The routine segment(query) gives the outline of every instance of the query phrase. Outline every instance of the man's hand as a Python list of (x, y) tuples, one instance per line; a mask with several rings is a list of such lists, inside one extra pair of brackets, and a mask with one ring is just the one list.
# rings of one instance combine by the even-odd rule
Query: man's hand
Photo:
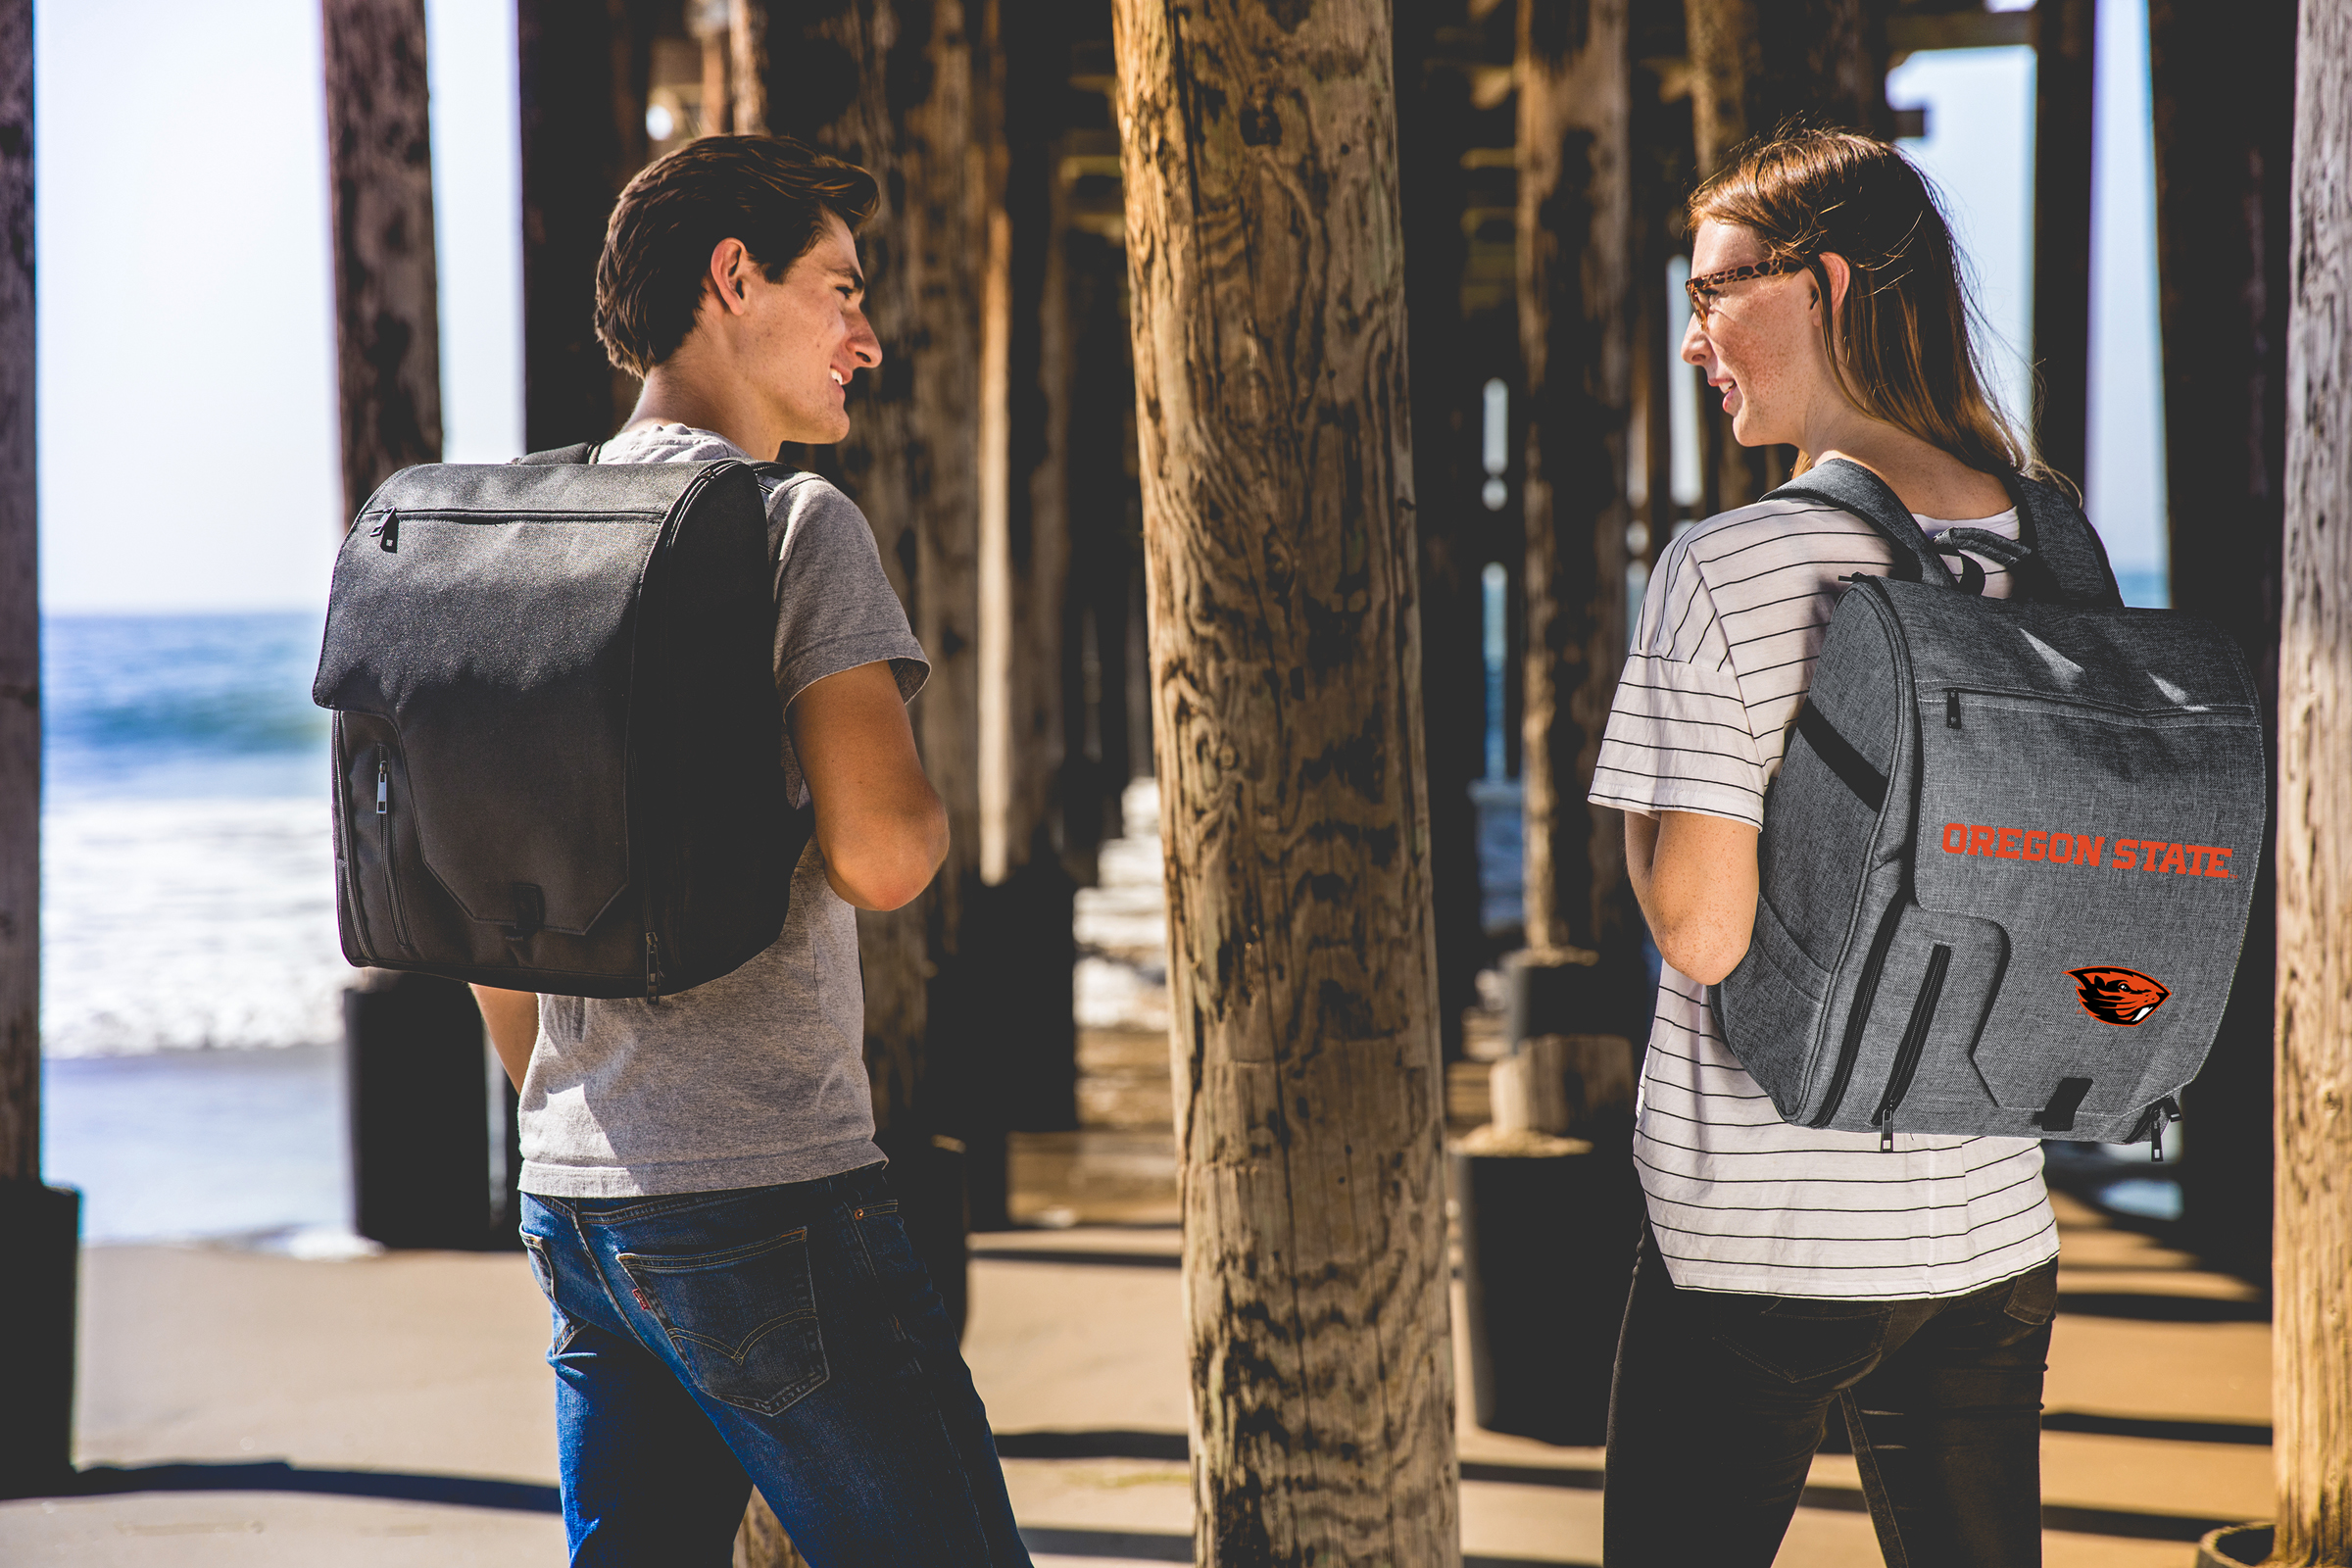
[(854, 906), (878, 911), (898, 908), (921, 894), (944, 859), (950, 843), (946, 811), (924, 774), (891, 664), (877, 661), (812, 682), (793, 699), (787, 714), (794, 747), (813, 799), (816, 838), (833, 890)]
[(1741, 960), (1751, 940), (1759, 891), (1758, 828), (1725, 818), (1672, 810), (1652, 816), (1631, 811), (1624, 813), (1629, 876), (1662, 958), (1680, 972), (1705, 985), (1719, 984)]
[(496, 989), (476, 984), (470, 987), (484, 1019), (491, 1043), (515, 1089), (520, 1089), (533, 1053), (538, 1029), (538, 995), (531, 993)]

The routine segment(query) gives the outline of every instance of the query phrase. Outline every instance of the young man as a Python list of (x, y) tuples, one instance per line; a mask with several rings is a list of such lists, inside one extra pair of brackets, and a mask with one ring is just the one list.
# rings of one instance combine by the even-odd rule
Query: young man
[[(796, 802), (814, 807), (814, 840), (796, 870), (787, 922), (773, 946), (734, 972), (659, 1002), (545, 997), (475, 987), (497, 1051), (521, 1094), (523, 1242), (552, 1306), (564, 1505), (573, 1564), (724, 1564), (753, 1482), (814, 1565), (1026, 1565), (988, 1427), (940, 1298), (913, 1255), (882, 1174), (862, 1055), (862, 997), (853, 906), (887, 910), (917, 897), (946, 856), (947, 818), (921, 768), (904, 708), (928, 671), (857, 506), (821, 478), (796, 473), (768, 496), (777, 618), (773, 671), (788, 729), (782, 763)], [(879, 362), (853, 235), (878, 200), (870, 175), (784, 139), (719, 135), (695, 142), (638, 174), (618, 200), (598, 270), (598, 331), (613, 362), (645, 381), (632, 420), (596, 454), (605, 463), (771, 458), (783, 442), (835, 443), (848, 432), (847, 384)]]

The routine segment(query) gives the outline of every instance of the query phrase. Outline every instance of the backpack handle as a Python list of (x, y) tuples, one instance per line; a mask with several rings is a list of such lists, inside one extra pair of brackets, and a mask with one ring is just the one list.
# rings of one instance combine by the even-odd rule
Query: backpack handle
[(1864, 519), (1895, 548), (1890, 573), (1896, 580), (1933, 582), (1976, 592), (1982, 585), (1981, 572), (1963, 556), (1970, 581), (1957, 582), (1937, 552), (1937, 544), (1964, 548), (2000, 562), (2018, 576), (2019, 597), (2089, 608), (2121, 608), (2121, 597), (2101, 540), (2078, 507), (2054, 486), (2008, 471), (1996, 473), (2019, 512), (2021, 540), (2013, 541), (1978, 528), (1954, 528), (1931, 543), (1908, 510), (1877, 474), (1850, 460), (1832, 459), (1772, 493), (1779, 496), (1824, 501)]
[(1821, 501), (1858, 516), (1882, 535), (1894, 550), (1889, 573), (1896, 581), (1932, 583), (1956, 588), (1961, 585), (1903, 503), (1874, 471), (1847, 460), (1834, 459), (1812, 467), (1801, 479), (1789, 481), (1771, 493), (1775, 497)]

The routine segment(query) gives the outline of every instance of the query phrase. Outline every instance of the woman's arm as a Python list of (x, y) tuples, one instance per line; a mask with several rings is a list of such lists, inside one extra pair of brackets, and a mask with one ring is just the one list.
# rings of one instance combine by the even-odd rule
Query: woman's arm
[(1652, 816), (1628, 810), (1624, 816), (1629, 876), (1661, 957), (1676, 970), (1705, 985), (1720, 983), (1742, 959), (1751, 939), (1759, 886), (1758, 828), (1722, 817), (1672, 810)]

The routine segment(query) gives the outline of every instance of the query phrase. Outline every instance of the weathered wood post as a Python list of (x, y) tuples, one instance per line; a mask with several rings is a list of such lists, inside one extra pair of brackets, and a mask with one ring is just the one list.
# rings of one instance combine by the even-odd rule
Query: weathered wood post
[(515, 0), (522, 220), (524, 426), (526, 449), (537, 450), (603, 439), (616, 429), (635, 400), (637, 381), (611, 366), (594, 331), (594, 273), (613, 203), (622, 187), (646, 162), (645, 83), (649, 68), (629, 3), (567, 0)]
[(1323, 1562), (1444, 1568), (1460, 1562), (1441, 1148), (1441, 1099), (1421, 726), (1414, 521), (1389, 14), (1381, 0), (1327, 0), (1311, 8), (1208, 0), (1181, 9), (1118, 0), (1113, 12), (1151, 609), (1151, 658), (1170, 924), (1172, 1043), (1183, 1197), (1198, 1562), (1216, 1565)]
[[(977, 1087), (994, 1089), (996, 1118), (1006, 1131), (1065, 1130), (1076, 1126), (1074, 882), (1063, 865), (1065, 751), (1063, 641), (1072, 556), (1065, 475), (1069, 417), (1067, 295), (1054, 151), (1068, 93), (1067, 31), (1052, 11), (1020, 0), (987, 0), (973, 156), (987, 168), (981, 369), (979, 558), (979, 882), (965, 926), (984, 1025), (972, 1042), (983, 1065)], [(973, 1187), (974, 1228), (1008, 1224), (1002, 1155), (987, 1165), (999, 1178), (992, 1191)]]
[[(2156, 0), (2149, 10), (2172, 605), (2214, 620), (2237, 639), (2257, 676), (2269, 736), (2278, 734), (2281, 546), (2288, 412), (2286, 359), (2295, 53), (2295, 8), (2271, 4), (2222, 16), (2206, 7)], [(2273, 855), (2266, 855), (2239, 966), (2216, 1047), (2183, 1099), (2187, 1157), (2180, 1168), (2190, 1246), (2216, 1264), (2258, 1279), (2271, 1261), (2273, 993), (2277, 932)]]
[[(1893, 121), (1884, 98), (1887, 54), (1886, 21), (1892, 0), (1685, 0), (1696, 165), (1701, 178), (1717, 171), (1741, 143), (1794, 124), (1890, 134)], [(1787, 449), (1740, 447), (1732, 437), (1729, 420), (1715, 401), (1701, 398), (1704, 509), (1717, 512), (1746, 504), (1787, 476)]]
[(36, 562), (34, 139), (33, 8), (29, 0), (0, 0), (0, 1234), (9, 1238), (11, 1289), (0, 1294), (0, 1333), (13, 1348), (6, 1414), (0, 1417), (0, 1497), (56, 1489), (72, 1472), (79, 1195), (41, 1184), (39, 978), (41, 700)]
[(2079, 486), (2084, 481), (2088, 418), (2092, 154), (2096, 0), (2043, 0), (2034, 7), (2035, 93), (2032, 358), (2040, 386), (2032, 415), (2036, 449), (2041, 460)]
[(345, 518), (355, 515), (378, 484), (402, 467), (440, 460), (442, 440), (434, 226), (424, 0), (321, 0)]
[[(913, 8), (873, 0), (819, 7), (733, 0), (732, 120), (739, 132), (789, 134), (872, 171), (882, 191), (882, 206), (858, 239), (870, 316), (882, 343), (883, 366), (853, 380), (850, 436), (836, 447), (801, 455), (856, 498), (875, 531), (884, 566), (933, 665), (911, 716), (927, 773), (948, 807), (953, 841), (948, 861), (922, 899), (893, 913), (859, 912), (867, 1059), (880, 1140), (892, 1158), (915, 1244), (959, 1322), (964, 1300), (962, 1163), (936, 1140), (968, 1132), (986, 1154), (990, 1128), (957, 1125), (957, 1075), (968, 1073), (963, 922), (978, 881), (978, 585), (980, 362), (985, 186), (972, 163), (975, 13), (954, 0)], [(738, 1553), (762, 1568), (794, 1561), (756, 1496)]]
[(0, 0), (0, 1180), (36, 1183), (40, 1172), (39, 942), (41, 731), (37, 578), (37, 497), (35, 432), (34, 161), (32, 13), (30, 0)]
[[(440, 460), (442, 445), (436, 272), (425, 16), (422, 0), (322, 0), (321, 11), (344, 505), (342, 520), (356, 514), (375, 488), (401, 467)], [(480, 1246), (500, 1220), (487, 1197), (490, 1154), (484, 1043), (478, 1011), (466, 986), (429, 976), (370, 970), (344, 998), (354, 1228), (393, 1248)]]
[[(927, 773), (949, 808), (952, 844), (948, 860), (922, 899), (894, 913), (858, 913), (866, 997), (867, 1058), (879, 1130), (904, 1181), (913, 1181), (952, 1118), (969, 1009), (961, 1004), (963, 917), (978, 880), (978, 589), (981, 213), (971, 166), (972, 42), (963, 7), (953, 0), (912, 11), (875, 0), (818, 9), (738, 0), (734, 116), (740, 129), (790, 135), (871, 170), (882, 187), (882, 205), (859, 238), (869, 316), (882, 342), (883, 366), (852, 382), (850, 436), (832, 450), (806, 455), (857, 500), (875, 531), (883, 564), (933, 666), (911, 714)], [(960, 1224), (955, 1276), (925, 1254), (960, 1312)]]
[(1476, 976), (1490, 956), (1482, 925), (1477, 816), (1470, 784), (1483, 773), (1484, 706), (1482, 556), (1476, 546), (1473, 497), (1480, 481), (1480, 377), (1473, 371), (1461, 300), (1468, 250), (1462, 158), (1471, 144), (1471, 107), (1466, 73), (1440, 59), (1445, 8), (1420, 4), (1396, 9), (1394, 46), (1397, 103), (1398, 180), (1405, 252), (1414, 470), (1420, 541), (1419, 569), (1425, 749), (1431, 817), (1432, 891), (1439, 968), (1439, 1020), (1447, 1057), (1460, 1056), (1463, 1012), (1476, 1004)]
[(1625, 442), (1631, 391), (1630, 270), (1633, 250), (1627, 0), (1521, 0), (1518, 43), (1519, 214), (1517, 229), (1521, 343), (1527, 387), (1525, 509), (1527, 627), (1522, 771), (1525, 829), (1526, 941), (1535, 963), (1632, 957), (1631, 893), (1617, 815), (1583, 804), (1627, 644)]
[(2300, 1568), (2352, 1566), (2352, 7), (2317, 0), (2301, 8), (2294, 99), (2293, 297), (2288, 331), (2286, 497), (2279, 699), (2278, 924), (2274, 1402), (2278, 1536), (2271, 1563)]

